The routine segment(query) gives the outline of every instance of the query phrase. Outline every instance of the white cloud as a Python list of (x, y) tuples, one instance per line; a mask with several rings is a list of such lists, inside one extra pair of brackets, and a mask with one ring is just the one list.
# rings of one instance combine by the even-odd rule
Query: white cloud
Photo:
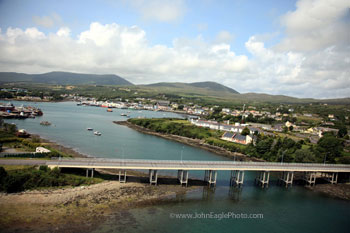
[(312, 51), (326, 48), (333, 45), (340, 45), (349, 44), (350, 38), (349, 27), (350, 29), (350, 1), (346, 0), (299, 0), (296, 5), (297, 9), (293, 12), (289, 12), (282, 17), (282, 23), (285, 27), (287, 36), (277, 48), (281, 50)]
[[(245, 45), (251, 56), (239, 55), (234, 52), (227, 40), (228, 36), (223, 36), (224, 40), (219, 41), (207, 42), (200, 36), (193, 38), (175, 38), (171, 46), (159, 45), (152, 46), (148, 43), (145, 31), (136, 26), (128, 27), (114, 23), (104, 25), (97, 22), (92, 23), (88, 29), (72, 38), (69, 28), (61, 28), (55, 33), (44, 34), (36, 28), (29, 28), (24, 30), (17, 28), (11, 28), (0, 30), (0, 70), (33, 73), (38, 73), (56, 70), (93, 73), (112, 73), (120, 75), (135, 83), (151, 83), (163, 81), (180, 81), (184, 82), (207, 81), (215, 81), (231, 87), (241, 92), (257, 92), (319, 98), (349, 97), (350, 89), (350, 40), (345, 40), (342, 33), (335, 29), (350, 23), (343, 18), (343, 11), (332, 5), (340, 5), (341, 1), (331, 1), (330, 6), (331, 12), (319, 16), (328, 30), (323, 30), (317, 21), (303, 24), (293, 17), (302, 17), (307, 21), (308, 14), (305, 7), (309, 6), (312, 16), (314, 9), (324, 9), (324, 0), (314, 1), (300, 0), (296, 10), (288, 13), (283, 18), (287, 33), (280, 43), (271, 48), (265, 46), (263, 39), (270, 36), (251, 36)], [(312, 48), (307, 46), (308, 40), (313, 41)], [(308, 38), (303, 45), (301, 38)]]
[(160, 45), (150, 46), (147, 41), (145, 31), (135, 26), (127, 27), (116, 24), (101, 24), (96, 22), (91, 24), (89, 29), (80, 33), (76, 39), (70, 36), (70, 29), (61, 27), (55, 34), (46, 35), (35, 28), (25, 30), (8, 28), (7, 33), (0, 34), (0, 70), (9, 70), (33, 73), (57, 70), (98, 73), (112, 73), (119, 74), (134, 82), (149, 83), (159, 81), (202, 81), (223, 76), (218, 72), (223, 72), (228, 77), (230, 72), (245, 70), (248, 60), (246, 56), (236, 56), (231, 50), (228, 44), (208, 44), (200, 37), (193, 40), (189, 39), (175, 39), (172, 47)]
[(62, 24), (62, 20), (60, 16), (58, 14), (54, 13), (50, 14), (52, 15), (46, 16), (41, 16), (43, 17), (37, 16), (33, 16), (32, 18), (35, 24), (36, 24), (43, 27), (48, 28), (52, 28), (53, 26)]
[(230, 32), (224, 30), (222, 31), (221, 31), (217, 34), (215, 39), (214, 42), (217, 43), (228, 43), (233, 42), (231, 41), (235, 38), (234, 37)]
[(181, 19), (184, 15), (187, 9), (186, 5), (184, 0), (133, 0), (128, 2), (139, 11), (144, 19), (148, 20), (164, 22), (175, 22)]

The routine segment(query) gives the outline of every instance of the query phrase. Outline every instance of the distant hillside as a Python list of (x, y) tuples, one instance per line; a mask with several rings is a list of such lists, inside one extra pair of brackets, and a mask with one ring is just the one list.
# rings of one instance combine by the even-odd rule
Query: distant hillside
[(225, 86), (221, 84), (215, 82), (211, 82), (207, 81), (209, 82), (205, 82), (185, 83), (168, 83), (164, 82), (162, 83), (158, 83), (146, 85), (144, 86), (153, 87), (160, 87), (167, 88), (165, 87), (175, 88), (188, 89), (190, 90), (195, 88), (204, 89), (208, 91), (221, 92), (223, 92), (235, 94), (239, 94), (240, 93), (231, 88)]
[(10, 72), (0, 72), (0, 83), (28, 82), (35, 83), (51, 84), (64, 85), (85, 85), (89, 84), (94, 85), (134, 85), (126, 80), (116, 75), (111, 74), (111, 75), (84, 74), (77, 73), (63, 72), (52, 72), (41, 74), (29, 74)]

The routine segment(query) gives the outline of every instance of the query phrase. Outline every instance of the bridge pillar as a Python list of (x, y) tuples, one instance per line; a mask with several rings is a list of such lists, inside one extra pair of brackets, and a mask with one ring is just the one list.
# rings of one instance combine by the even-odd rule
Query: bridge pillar
[(150, 169), (149, 172), (149, 180), (151, 185), (153, 184), (157, 185), (158, 171), (159, 170), (154, 170)]
[(244, 171), (238, 170), (233, 170), (231, 171), (230, 186), (238, 185), (236, 186), (241, 186), (243, 185), (244, 177)]
[(262, 172), (258, 172), (258, 174), (256, 178), (255, 179), (255, 183), (256, 183), (260, 184), (262, 188), (267, 188), (269, 183), (270, 172), (268, 171), (260, 171)]
[(92, 168), (87, 168), (86, 171), (86, 177), (89, 177), (89, 169), (91, 172), (91, 178), (93, 178), (94, 174), (94, 168), (90, 169)]
[(279, 181), (286, 184), (286, 188), (288, 188), (288, 185), (292, 186), (293, 182), (294, 174), (294, 172), (288, 171), (283, 171), (279, 179)]
[(126, 176), (127, 178), (126, 170), (119, 170), (119, 182), (122, 183), (126, 183)]
[(208, 182), (209, 186), (214, 185), (214, 186), (216, 185), (217, 175), (217, 171), (215, 170), (205, 170), (205, 174), (204, 181), (207, 182)]
[(311, 186), (315, 185), (316, 179), (316, 172), (305, 172), (304, 175), (303, 181), (304, 179), (308, 185)]
[(186, 170), (178, 170), (178, 178), (181, 185), (185, 184), (187, 188), (188, 182), (188, 171)]
[(336, 184), (337, 182), (338, 177), (338, 173), (337, 172), (334, 172), (330, 173), (322, 173), (322, 177), (325, 177), (323, 178), (332, 184)]

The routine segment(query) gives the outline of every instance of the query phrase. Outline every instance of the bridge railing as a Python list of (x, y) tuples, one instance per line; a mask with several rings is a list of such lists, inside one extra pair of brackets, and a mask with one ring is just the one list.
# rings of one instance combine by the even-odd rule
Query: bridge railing
[(55, 157), (57, 158), (52, 158), (52, 160), (57, 161), (86, 162), (93, 163), (121, 163), (144, 164), (164, 164), (171, 165), (169, 164), (178, 165), (206, 165), (204, 166), (210, 165), (239, 166), (254, 166), (259, 167), (263, 166), (296, 167), (321, 167), (346, 168), (350, 168), (350, 165), (344, 164), (334, 164), (312, 163), (291, 163), (269, 162), (253, 162), (231, 161), (217, 161), (183, 160), (163, 160), (141, 159), (130, 159), (108, 158), (59, 158)]

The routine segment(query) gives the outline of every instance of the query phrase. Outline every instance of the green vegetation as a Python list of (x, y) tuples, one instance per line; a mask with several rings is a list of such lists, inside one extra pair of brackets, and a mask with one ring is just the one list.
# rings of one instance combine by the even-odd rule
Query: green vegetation
[(315, 163), (350, 163), (350, 153), (344, 151), (344, 139), (338, 138), (334, 135), (330, 133), (326, 133), (318, 142), (316, 145), (312, 144), (307, 140), (294, 140), (288, 137), (258, 135), (255, 142), (248, 145), (243, 145), (222, 140), (219, 138), (222, 136), (223, 132), (200, 127), (190, 124), (189, 121), (169, 118), (164, 118), (162, 119), (129, 119), (128, 121), (133, 124), (138, 125), (156, 132), (177, 135), (195, 139), (200, 139), (209, 144), (224, 148), (230, 151), (243, 153), (249, 156), (262, 159), (266, 161), (277, 162), (292, 162)]
[[(30, 158), (42, 158), (47, 157), (45, 158), (58, 157), (72, 157), (71, 155), (64, 153), (53, 148), (46, 144), (40, 142), (40, 139), (36, 137), (28, 138), (24, 138), (18, 137), (14, 134), (18, 131), (16, 125), (12, 124), (5, 123), (1, 118), (0, 120), (0, 151), (5, 147), (13, 148), (21, 152), (29, 152), (27, 153), (18, 153), (4, 154), (3, 157)], [(35, 151), (36, 147), (40, 147), (42, 146), (52, 151), (48, 153), (36, 154), (30, 153)]]
[(35, 189), (43, 187), (75, 186), (84, 185), (88, 185), (98, 183), (104, 180), (100, 178), (87, 178), (83, 176), (74, 174), (67, 174), (62, 172), (57, 168), (51, 170), (46, 166), (40, 166), (39, 169), (32, 167), (27, 167), (16, 169), (4, 169), (4, 167), (0, 167), (0, 190), (8, 193), (19, 192), (30, 189)]
[(188, 121), (176, 119), (168, 118), (156, 119), (130, 119), (127, 120), (133, 124), (138, 125), (156, 132), (177, 135), (194, 139), (198, 139), (202, 140), (206, 143), (217, 146), (222, 147), (230, 151), (235, 152), (243, 152), (245, 146), (234, 143), (231, 143), (220, 139), (223, 133), (223, 132), (195, 126), (196, 125), (191, 125)]

